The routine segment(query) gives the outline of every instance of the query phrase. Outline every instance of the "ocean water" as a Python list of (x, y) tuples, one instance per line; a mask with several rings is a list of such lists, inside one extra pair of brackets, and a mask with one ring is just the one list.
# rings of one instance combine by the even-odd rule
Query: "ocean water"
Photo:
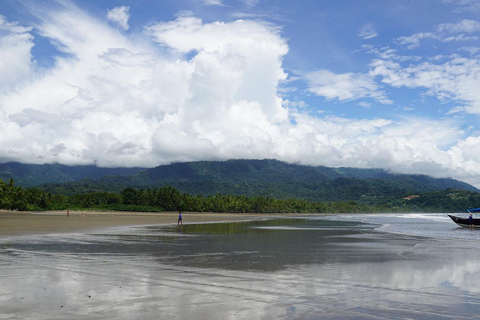
[(91, 234), (72, 234), (14, 237), (0, 240), (0, 307), (0, 319), (245, 319), (473, 319), (480, 314), (480, 287), (476, 280), (480, 275), (480, 231), (457, 227), (446, 214), (342, 214), (232, 223), (217, 223), (115, 228)]

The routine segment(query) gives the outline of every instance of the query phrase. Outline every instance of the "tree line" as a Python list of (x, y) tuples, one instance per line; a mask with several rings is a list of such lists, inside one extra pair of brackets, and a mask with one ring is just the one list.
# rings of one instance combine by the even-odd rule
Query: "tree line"
[(205, 197), (201, 195), (192, 196), (181, 192), (173, 186), (151, 189), (144, 189), (126, 188), (119, 193), (111, 192), (97, 192), (69, 195), (47, 193), (37, 188), (24, 188), (15, 185), (13, 178), (8, 182), (0, 181), (0, 208), (10, 210), (27, 211), (58, 210), (104, 210), (127, 211), (150, 211), (154, 212), (169, 211), (214, 212), (249, 213), (318, 213), (363, 212), (376, 212), (381, 210), (372, 206), (363, 205), (354, 201), (336, 202), (329, 203), (323, 202), (316, 202), (299, 199), (278, 199), (271, 197), (251, 197), (219, 194), (212, 196)]
[(374, 198), (365, 199), (364, 203), (356, 201), (326, 202), (310, 201), (303, 199), (280, 199), (272, 197), (258, 196), (250, 197), (238, 195), (222, 194), (217, 194), (213, 196), (192, 195), (181, 192), (172, 186), (150, 189), (137, 189), (129, 187), (125, 188), (120, 192), (107, 192), (101, 191), (69, 195), (49, 193), (38, 188), (25, 188), (15, 185), (14, 178), (6, 182), (0, 179), (0, 209), (24, 211), (63, 210), (103, 210), (126, 211), (148, 211), (152, 212), (171, 211), (214, 212), (249, 213), (309, 213), (402, 212), (463, 212), (468, 208), (480, 207), (480, 193), (456, 189), (448, 189), (441, 191), (422, 193), (409, 200), (399, 197), (393, 197), (387, 201), (383, 200), (375, 202)]

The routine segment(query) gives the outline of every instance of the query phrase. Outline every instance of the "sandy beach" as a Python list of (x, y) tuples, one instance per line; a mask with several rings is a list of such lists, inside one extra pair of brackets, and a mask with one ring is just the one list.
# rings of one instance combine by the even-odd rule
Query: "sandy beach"
[[(83, 232), (95, 229), (122, 226), (149, 225), (168, 224), (177, 224), (178, 212), (128, 212), (106, 211), (70, 211), (67, 218), (67, 211), (31, 212), (16, 212), (0, 210), (0, 237), (17, 235), (58, 233)], [(187, 224), (208, 222), (254, 220), (274, 217), (289, 216), (285, 214), (272, 214), (268, 215), (248, 214), (214, 213), (200, 213), (182, 212), (183, 218), (183, 223)]]
[[(149, 213), (87, 212), (71, 212), (68, 218), (65, 212), (33, 213), (0, 213), (0, 220), (0, 307), (0, 319), (97, 319), (102, 320), (137, 319), (354, 319), (473, 319), (480, 313), (479, 289), (472, 280), (480, 275), (480, 252), (472, 249), (480, 240), (480, 233), (466, 228), (458, 228), (445, 214), (401, 214), (309, 215), (302, 219), (267, 219), (278, 217), (286, 218), (292, 215), (270, 215), (199, 213), (183, 213), (184, 225), (177, 228), (177, 212)], [(211, 221), (226, 223), (200, 223)]]

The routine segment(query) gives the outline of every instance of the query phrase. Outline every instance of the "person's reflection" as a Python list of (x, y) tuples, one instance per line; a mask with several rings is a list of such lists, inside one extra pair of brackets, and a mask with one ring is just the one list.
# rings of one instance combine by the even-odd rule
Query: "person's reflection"
[(179, 224), (178, 229), (179, 234), (182, 234), (182, 225), (180, 225)]

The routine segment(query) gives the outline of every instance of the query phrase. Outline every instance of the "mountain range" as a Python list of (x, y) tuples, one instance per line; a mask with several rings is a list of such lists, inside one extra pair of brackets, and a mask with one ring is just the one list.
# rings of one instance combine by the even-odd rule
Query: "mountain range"
[(281, 198), (297, 198), (316, 201), (344, 201), (353, 200), (368, 203), (375, 203), (390, 197), (402, 197), (417, 193), (444, 190), (450, 188), (472, 191), (479, 191), (475, 187), (463, 182), (448, 178), (434, 178), (424, 175), (394, 174), (381, 169), (336, 168), (290, 164), (281, 161), (265, 159), (257, 160), (201, 161), (162, 165), (151, 169), (141, 168), (102, 168), (94, 166), (68, 166), (57, 164), (46, 164), (42, 165), (22, 164), (13, 162), (0, 164), (0, 179), (6, 181), (13, 177), (16, 184), (25, 187), (37, 187), (47, 192), (66, 194), (84, 193), (101, 191), (120, 192), (125, 188), (130, 187), (141, 189), (163, 187), (169, 185), (191, 195), (199, 195), (208, 196), (218, 194), (227, 194)]
[(146, 168), (103, 168), (92, 165), (87, 165), (69, 166), (58, 164), (25, 164), (16, 162), (0, 163), (0, 179), (7, 181), (12, 177), (16, 184), (25, 187), (34, 187), (50, 183), (60, 183), (76, 181), (84, 179), (98, 179), (110, 175), (116, 175), (120, 176), (127, 175), (133, 175), (145, 169)]

